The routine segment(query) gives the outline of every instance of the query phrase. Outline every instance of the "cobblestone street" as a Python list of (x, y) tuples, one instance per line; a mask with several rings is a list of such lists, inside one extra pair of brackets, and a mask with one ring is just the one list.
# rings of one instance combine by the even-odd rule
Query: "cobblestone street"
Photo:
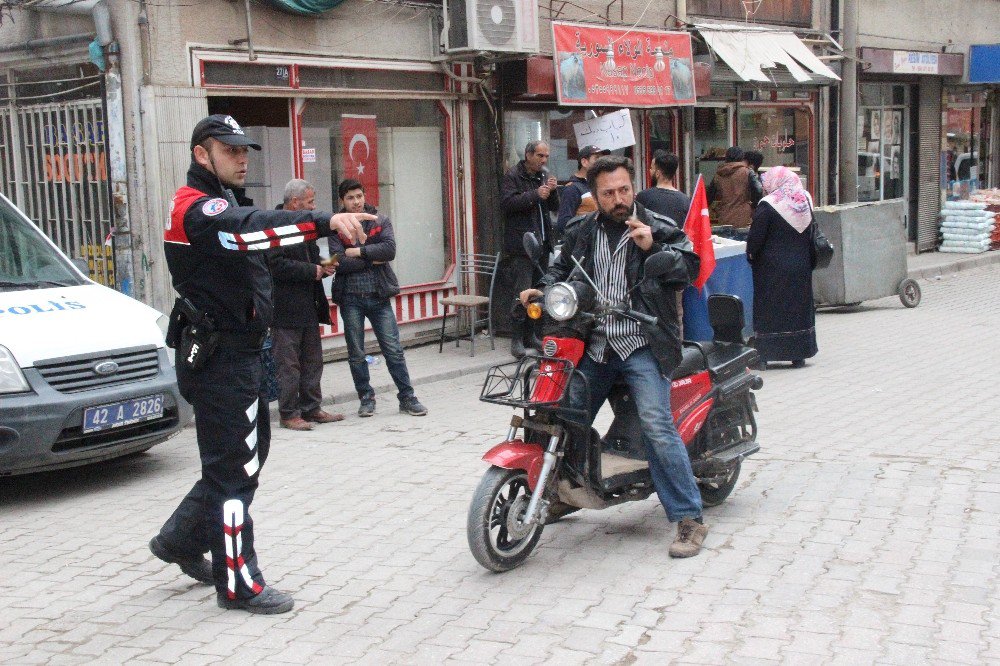
[(769, 369), (758, 397), (761, 452), (745, 462), (738, 487), (726, 503), (705, 513), (710, 530), (702, 555), (685, 561), (666, 556), (674, 533), (655, 498), (602, 511), (582, 511), (546, 528), (536, 551), (521, 568), (498, 576), (481, 569), (467, 550), (464, 521), (473, 490), (487, 466), (479, 458), (506, 430), (509, 411), (477, 401), (482, 372), (416, 387), (431, 415), (417, 419), (397, 413), (394, 396), (383, 394), (375, 418), (358, 419), (355, 402), (339, 406), (349, 419), (302, 434), (276, 428), (254, 508), (258, 552), (269, 583), (295, 594), (297, 606), (291, 614), (264, 617), (216, 608), (213, 589), (195, 583), (151, 556), (146, 544), (199, 475), (193, 427), (140, 457), (77, 470), (0, 480), (0, 658), (5, 663), (439, 663), (561, 664), (876, 663), (1000, 663), (1000, 382), (1000, 264), (934, 279), (922, 279), (923, 303), (909, 311), (894, 297), (818, 314), (819, 353), (803, 370)]

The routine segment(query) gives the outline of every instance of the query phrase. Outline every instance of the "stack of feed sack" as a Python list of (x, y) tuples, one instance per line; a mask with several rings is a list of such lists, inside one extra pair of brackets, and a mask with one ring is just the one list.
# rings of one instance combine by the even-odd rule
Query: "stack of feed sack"
[(943, 252), (960, 253), (981, 253), (990, 249), (992, 233), (995, 227), (994, 213), (986, 210), (988, 204), (971, 201), (947, 201), (941, 213), (942, 220), (941, 227), (942, 242), (939, 250)]
[(1000, 189), (987, 189), (977, 191), (970, 199), (976, 202), (987, 204), (986, 210), (994, 213), (995, 224), (991, 238), (991, 249), (994, 250), (1000, 249)]

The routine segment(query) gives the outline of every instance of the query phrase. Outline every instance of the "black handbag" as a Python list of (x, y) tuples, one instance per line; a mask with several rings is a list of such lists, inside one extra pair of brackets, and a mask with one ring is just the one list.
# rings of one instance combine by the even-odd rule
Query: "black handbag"
[(814, 269), (822, 269), (828, 267), (834, 254), (835, 249), (833, 245), (820, 229), (814, 217), (811, 224), (812, 230), (812, 240), (815, 258)]

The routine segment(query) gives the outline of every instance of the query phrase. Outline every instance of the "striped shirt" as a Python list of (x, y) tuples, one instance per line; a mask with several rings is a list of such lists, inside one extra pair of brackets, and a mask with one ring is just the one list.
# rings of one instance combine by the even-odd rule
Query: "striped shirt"
[[(601, 224), (598, 229), (594, 250), (594, 281), (602, 293), (614, 304), (627, 300), (631, 309), (631, 297), (628, 293), (626, 266), (630, 237), (627, 232), (622, 234), (613, 252), (610, 249), (608, 234)], [(587, 348), (588, 355), (597, 363), (607, 363), (609, 349), (614, 351), (623, 361), (635, 352), (649, 344), (638, 322), (619, 316), (612, 316), (599, 321), (591, 333)]]

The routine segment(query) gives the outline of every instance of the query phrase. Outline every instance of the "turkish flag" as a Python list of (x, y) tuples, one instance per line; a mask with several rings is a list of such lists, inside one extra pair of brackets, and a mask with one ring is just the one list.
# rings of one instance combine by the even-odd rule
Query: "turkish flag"
[(379, 198), (379, 186), (377, 148), (377, 136), (376, 115), (362, 115), (342, 114), (341, 119), (341, 126), (343, 146), (343, 177), (358, 180), (364, 187), (366, 203), (377, 207)]
[(700, 257), (700, 266), (698, 275), (693, 283), (700, 291), (715, 268), (716, 263), (713, 244), (707, 198), (705, 186), (701, 175), (699, 175), (684, 226), (684, 231), (692, 241), (695, 253)]

